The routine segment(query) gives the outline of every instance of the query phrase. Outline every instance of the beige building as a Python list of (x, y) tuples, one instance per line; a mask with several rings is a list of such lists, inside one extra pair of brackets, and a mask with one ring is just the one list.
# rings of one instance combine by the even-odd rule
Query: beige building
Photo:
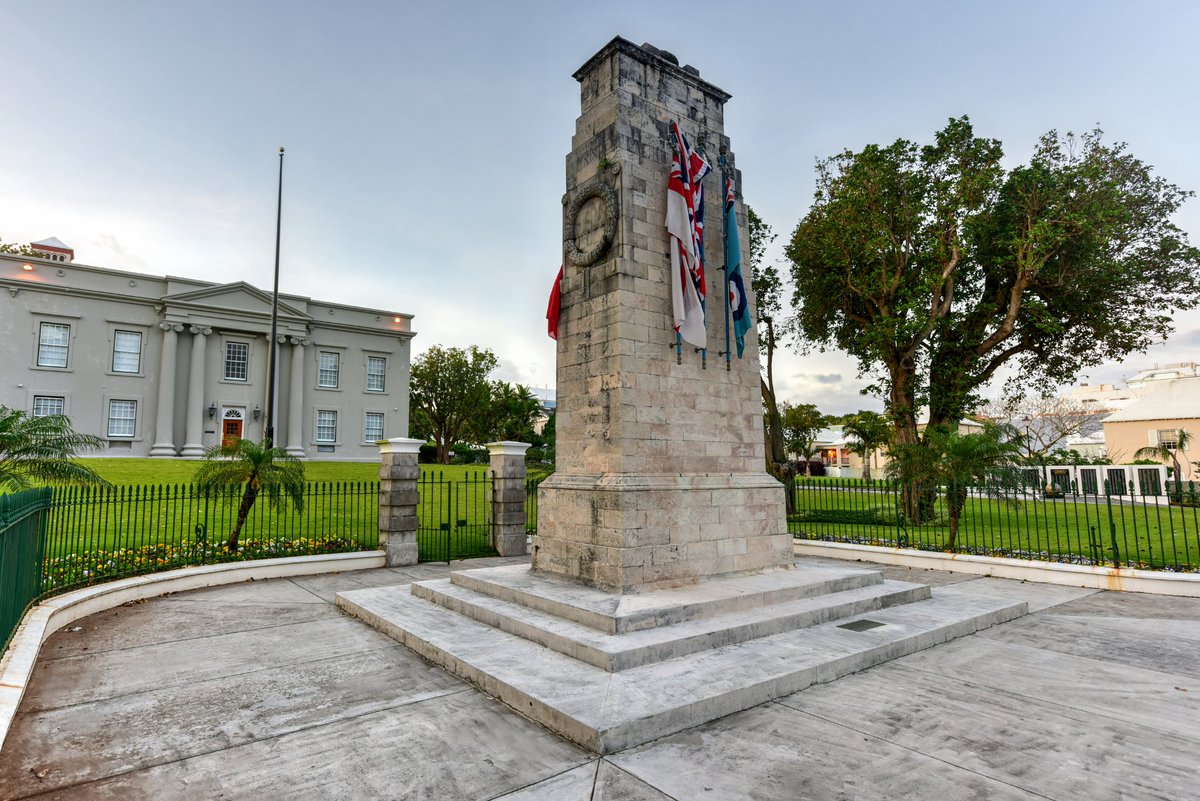
[[(1174, 451), (1180, 429), (1198, 438), (1186, 451), (1176, 453), (1181, 469), (1183, 480), (1193, 480), (1200, 473), (1190, 461), (1200, 444), (1200, 376), (1165, 381), (1134, 403), (1110, 415), (1103, 423), (1109, 458), (1115, 463), (1128, 463), (1137, 458), (1135, 454), (1141, 448), (1166, 445)], [(1164, 460), (1165, 465), (1171, 466), (1171, 460)]]
[[(56, 239), (34, 244), (47, 250), (48, 259), (0, 254), (0, 400), (0, 404), (39, 415), (66, 414), (78, 431), (100, 436), (107, 444), (102, 456), (198, 457), (228, 437), (264, 437), (271, 310), (271, 294), (243, 282), (223, 284), (171, 276), (146, 275), (73, 263), (73, 252)], [(378, 439), (408, 435), (411, 315), (332, 303), (294, 295), (279, 296), (275, 443), (298, 457), (341, 460), (378, 460)]]

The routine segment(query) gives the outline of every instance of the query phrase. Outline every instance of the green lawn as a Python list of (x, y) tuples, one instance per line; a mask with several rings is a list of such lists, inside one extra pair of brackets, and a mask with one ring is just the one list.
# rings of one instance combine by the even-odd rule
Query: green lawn
[[(189, 483), (200, 461), (194, 460), (134, 458), (88, 458), (81, 461), (111, 483), (118, 485), (139, 485)], [(378, 481), (379, 462), (349, 462), (305, 461), (305, 479), (312, 481)], [(449, 477), (457, 476), (486, 469), (488, 465), (421, 465), (423, 473), (441, 473)]]
[[(1014, 502), (972, 494), (964, 508), (954, 549), (967, 552), (1112, 564), (1115, 548), (1122, 566), (1132, 563), (1150, 567), (1200, 569), (1200, 508), (1150, 504), (1140, 497), (1132, 503), (1113, 498), (1111, 503), (1103, 496), (1080, 496), (1049, 500), (1039, 496), (1019, 498)], [(936, 550), (945, 549), (950, 535), (944, 500), (938, 499), (937, 518), (928, 525), (913, 526), (898, 515), (898, 498), (895, 490), (848, 485), (823, 487), (798, 486), (796, 512), (789, 520), (789, 532), (800, 537), (891, 545), (902, 544)]]

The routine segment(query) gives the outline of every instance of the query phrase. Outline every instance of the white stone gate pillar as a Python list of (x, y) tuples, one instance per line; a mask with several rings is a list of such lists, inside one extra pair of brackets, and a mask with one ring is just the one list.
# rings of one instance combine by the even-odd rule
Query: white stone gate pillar
[(418, 525), (417, 506), (419, 498), (418, 485), (420, 470), (418, 463), (419, 448), (425, 440), (402, 438), (388, 439), (381, 446), (379, 525), (379, 548), (386, 553), (386, 563), (388, 567), (416, 564), (418, 560), (418, 546), (416, 535)]
[(501, 556), (514, 556), (527, 554), (526, 513), (525, 509), (526, 493), (526, 472), (525, 455), (531, 444), (511, 441), (487, 443), (493, 480), (491, 544)]

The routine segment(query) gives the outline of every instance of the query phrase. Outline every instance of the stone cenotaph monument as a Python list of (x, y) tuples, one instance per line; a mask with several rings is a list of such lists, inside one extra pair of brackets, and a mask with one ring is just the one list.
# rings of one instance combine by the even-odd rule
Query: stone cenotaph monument
[[(340, 593), (338, 605), (536, 721), (591, 750), (606, 753), (637, 745), (1025, 613), (1025, 604), (884, 579), (878, 571), (795, 563), (785, 517), (783, 487), (765, 471), (757, 346), (751, 329), (742, 358), (726, 359), (721, 224), (723, 196), (718, 154), (732, 176), (732, 151), (723, 126), (727, 94), (664, 51), (616, 37), (577, 70), (582, 106), (567, 163), (564, 205), (564, 265), (557, 344), (557, 471), (541, 484), (531, 562), (453, 572), (445, 579)], [(668, 178), (677, 149), (672, 123), (714, 166), (704, 197), (707, 308), (704, 349), (676, 339), (670, 237), (667, 230)]]

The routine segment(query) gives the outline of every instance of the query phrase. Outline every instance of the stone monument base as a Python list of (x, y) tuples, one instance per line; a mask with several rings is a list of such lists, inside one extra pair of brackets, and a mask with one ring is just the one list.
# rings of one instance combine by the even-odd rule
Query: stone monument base
[(790, 566), (793, 558), (792, 538), (785, 530), (784, 487), (769, 474), (655, 474), (611, 473), (592, 475), (572, 475), (555, 472), (538, 486), (538, 530), (533, 539), (532, 569), (620, 593), (681, 585), (716, 576)]
[(713, 579), (679, 588), (620, 595), (532, 571), (524, 565), (456, 571), (447, 579), (339, 593), (336, 604), (437, 664), (470, 681), (524, 715), (596, 753), (620, 751), (1025, 614), (1026, 603), (954, 593), (952, 588), (932, 591), (924, 585), (884, 580), (880, 571), (799, 564), (794, 568)]

